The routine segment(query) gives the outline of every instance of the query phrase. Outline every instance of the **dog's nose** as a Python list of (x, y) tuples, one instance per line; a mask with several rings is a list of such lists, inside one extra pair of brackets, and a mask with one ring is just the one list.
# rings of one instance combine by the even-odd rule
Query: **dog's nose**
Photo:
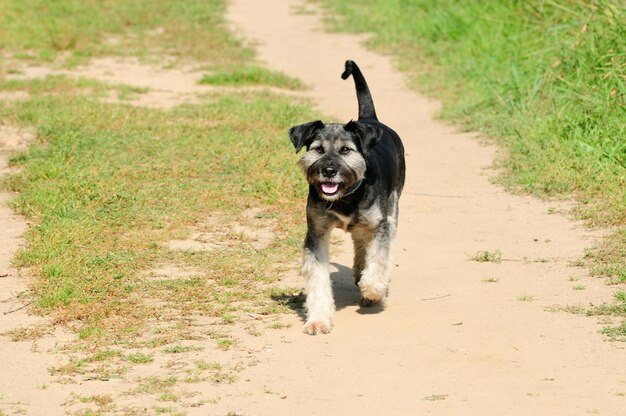
[(325, 167), (323, 168), (322, 169), (322, 173), (324, 177), (331, 178), (335, 176), (337, 172), (337, 169), (332, 167)]

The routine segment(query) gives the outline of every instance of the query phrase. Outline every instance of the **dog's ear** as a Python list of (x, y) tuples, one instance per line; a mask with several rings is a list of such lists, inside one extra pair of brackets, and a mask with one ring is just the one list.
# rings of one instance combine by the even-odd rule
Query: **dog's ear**
[(372, 148), (376, 145), (382, 136), (383, 131), (380, 127), (353, 121), (349, 121), (344, 127), (344, 129), (355, 134), (358, 138), (362, 153), (366, 156)]
[(292, 127), (289, 131), (289, 136), (295, 148), (297, 153), (303, 148), (301, 147), (307, 146), (311, 143), (314, 137), (316, 132), (324, 127), (323, 122), (319, 120), (315, 121)]

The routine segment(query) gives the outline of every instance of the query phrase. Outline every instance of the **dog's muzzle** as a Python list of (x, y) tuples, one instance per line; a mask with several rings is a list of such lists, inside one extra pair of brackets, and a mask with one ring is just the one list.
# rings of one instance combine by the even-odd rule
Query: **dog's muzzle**
[(340, 186), (341, 182), (336, 182), (337, 172), (337, 168), (330, 166), (321, 168), (321, 175), (323, 179), (320, 183), (320, 188), (322, 192), (325, 196), (332, 196), (336, 195), (339, 191)]

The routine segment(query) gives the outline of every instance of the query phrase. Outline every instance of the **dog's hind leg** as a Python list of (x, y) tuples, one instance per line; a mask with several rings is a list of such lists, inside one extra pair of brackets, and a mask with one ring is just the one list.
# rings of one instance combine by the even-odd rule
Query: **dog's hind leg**
[[(398, 192), (393, 192), (387, 204), (387, 214), (386, 218), (381, 220), (372, 238), (366, 240), (365, 235), (361, 237), (362, 244), (360, 249), (364, 254), (364, 267), (356, 283), (360, 288), (362, 297), (361, 302), (361, 306), (370, 306), (381, 301), (387, 294), (393, 266), (393, 241), (395, 237), (397, 229), (398, 213)], [(356, 264), (356, 251), (357, 245), (355, 239), (355, 266)]]
[(332, 323), (331, 318), (335, 308), (333, 297), (329, 271), (329, 247), (330, 229), (326, 233), (321, 236), (315, 236), (310, 233), (306, 236), (303, 253), (302, 275), (304, 279), (304, 286), (303, 290), (306, 295), (306, 301), (307, 319), (303, 330), (310, 335), (316, 335), (322, 333), (329, 333), (332, 328)]
[(355, 283), (357, 286), (361, 278), (364, 269), (366, 264), (366, 251), (368, 243), (371, 239), (371, 235), (366, 234), (360, 231), (352, 231), (352, 236), (354, 251), (354, 255), (353, 272)]

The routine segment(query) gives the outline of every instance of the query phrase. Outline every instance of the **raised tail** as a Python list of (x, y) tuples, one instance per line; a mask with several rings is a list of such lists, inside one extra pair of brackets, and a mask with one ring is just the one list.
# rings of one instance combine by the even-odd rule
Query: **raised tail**
[(341, 76), (345, 81), (351, 74), (354, 80), (359, 108), (358, 119), (373, 119), (377, 120), (377, 118), (371, 94), (367, 84), (359, 68), (355, 62), (351, 60), (347, 60), (345, 63), (345, 70)]

